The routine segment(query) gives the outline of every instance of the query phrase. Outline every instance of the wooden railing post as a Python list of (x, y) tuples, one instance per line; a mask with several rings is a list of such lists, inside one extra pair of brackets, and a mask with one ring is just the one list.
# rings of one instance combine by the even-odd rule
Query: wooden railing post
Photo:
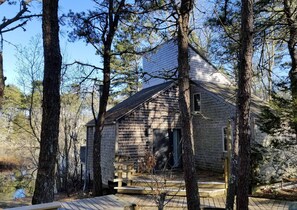
[(123, 172), (122, 168), (123, 169), (121, 164), (120, 166), (119, 164), (117, 173), (118, 175), (118, 187), (122, 187), (122, 177), (123, 179), (122, 175), (122, 170)]
[(128, 165), (127, 168), (127, 185), (130, 186), (132, 185), (132, 169), (133, 169), (132, 165)]
[(224, 159), (224, 171), (225, 185), (225, 189), (228, 189), (229, 173), (229, 169), (228, 171), (229, 166), (228, 168), (229, 164), (228, 157), (227, 155)]
[(225, 158), (224, 165), (225, 183), (225, 188), (228, 189), (228, 187), (231, 169), (231, 163), (230, 165), (231, 159), (231, 153), (232, 153), (231, 149), (232, 145), (231, 134), (231, 124), (230, 120), (228, 120), (227, 125), (227, 130), (226, 134), (227, 138), (227, 154)]

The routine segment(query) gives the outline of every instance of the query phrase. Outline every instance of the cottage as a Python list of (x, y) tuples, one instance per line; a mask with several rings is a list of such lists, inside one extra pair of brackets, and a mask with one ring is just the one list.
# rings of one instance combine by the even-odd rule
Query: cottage
[[(182, 150), (180, 142), (181, 138), (181, 125), (179, 108), (178, 103), (178, 87), (173, 75), (171, 82), (153, 76), (158, 74), (162, 71), (168, 71), (176, 69), (177, 65), (177, 46), (174, 41), (170, 41), (159, 47), (158, 51), (151, 53), (144, 58), (143, 67), (148, 74), (152, 78), (145, 83), (142, 90), (114, 107), (107, 112), (105, 125), (102, 136), (102, 171), (103, 181), (106, 185), (109, 180), (113, 180), (114, 176), (113, 164), (116, 155), (128, 156), (136, 162), (139, 158), (144, 156), (147, 151), (151, 151), (156, 156), (156, 169), (161, 169), (165, 167), (176, 168), (182, 168), (181, 160)], [(223, 155), (226, 150), (226, 127), (229, 119), (233, 123), (235, 112), (235, 89), (225, 75), (219, 71), (211, 64), (196, 50), (191, 45), (189, 49), (190, 54), (191, 100), (192, 117), (194, 134), (193, 150), (197, 167), (204, 169), (216, 171), (223, 171)], [(92, 175), (92, 142), (94, 131), (94, 121), (90, 121), (87, 125), (87, 171)], [(254, 96), (252, 104), (252, 122), (259, 113), (262, 101)], [(253, 138), (259, 141), (263, 141), (263, 135), (255, 128), (253, 131)]]

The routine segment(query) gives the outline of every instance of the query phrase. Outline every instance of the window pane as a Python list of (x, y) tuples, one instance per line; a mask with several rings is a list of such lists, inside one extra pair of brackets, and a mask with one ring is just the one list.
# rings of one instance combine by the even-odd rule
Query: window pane
[(224, 145), (224, 151), (227, 151), (228, 146), (227, 145), (227, 127), (224, 127), (223, 130), (223, 139), (224, 143), (223, 141)]
[(200, 94), (194, 94), (194, 111), (199, 112), (200, 110), (200, 106), (201, 106), (200, 102), (201, 104), (200, 99)]

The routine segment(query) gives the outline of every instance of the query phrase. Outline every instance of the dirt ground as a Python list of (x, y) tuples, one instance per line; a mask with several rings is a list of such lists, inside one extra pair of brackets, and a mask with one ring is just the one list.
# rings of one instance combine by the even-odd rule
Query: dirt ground
[[(0, 209), (10, 208), (29, 205), (31, 204), (32, 197), (30, 196), (28, 196), (28, 197), (16, 200), (12, 199), (12, 194), (11, 196), (5, 195), (0, 193)], [(76, 193), (78, 194), (73, 194), (68, 197), (66, 194), (59, 194), (55, 195), (55, 200), (58, 201), (68, 201), (85, 198), (90, 197), (87, 195), (82, 194), (84, 193)]]
[(268, 190), (263, 190), (262, 192), (258, 192), (253, 195), (255, 197), (268, 198), (273, 199), (284, 200), (293, 201), (297, 201), (297, 188), (293, 188), (295, 189), (280, 189), (276, 191)]
[[(297, 189), (293, 189), (287, 190), (289, 189), (284, 189), (277, 192), (272, 192), (270, 191), (258, 193), (252, 196), (254, 197), (267, 198), (280, 200), (297, 201)], [(28, 197), (21, 199), (17, 200), (13, 200), (11, 196), (0, 194), (0, 209), (10, 208), (28, 205), (30, 205), (32, 197)], [(70, 195), (69, 197), (65, 194), (60, 194), (55, 196), (55, 200), (58, 201), (68, 201), (85, 198), (90, 197), (87, 195), (85, 195), (81, 193), (77, 193), (77, 194)]]

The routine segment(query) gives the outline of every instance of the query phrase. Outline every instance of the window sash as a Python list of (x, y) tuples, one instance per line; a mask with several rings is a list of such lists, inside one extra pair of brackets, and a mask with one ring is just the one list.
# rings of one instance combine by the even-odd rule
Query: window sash
[(197, 93), (193, 95), (193, 103), (194, 107), (193, 107), (195, 112), (200, 112), (201, 110), (201, 97), (200, 93)]

